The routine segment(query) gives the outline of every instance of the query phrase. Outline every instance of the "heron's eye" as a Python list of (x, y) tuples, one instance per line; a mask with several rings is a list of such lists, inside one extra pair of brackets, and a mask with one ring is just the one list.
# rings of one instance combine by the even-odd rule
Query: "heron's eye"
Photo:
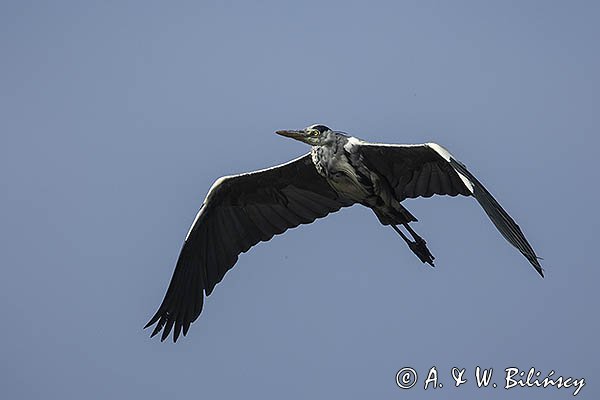
[(310, 131), (310, 135), (313, 136), (317, 136), (319, 133), (320, 132), (316, 129), (311, 129)]

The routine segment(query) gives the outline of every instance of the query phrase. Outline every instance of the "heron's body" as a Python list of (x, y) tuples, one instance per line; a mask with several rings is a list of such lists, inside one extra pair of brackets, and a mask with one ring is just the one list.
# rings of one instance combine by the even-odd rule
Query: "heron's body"
[(360, 145), (362, 141), (354, 137), (349, 137), (344, 134), (328, 131), (326, 138), (321, 144), (311, 147), (311, 157), (317, 171), (340, 196), (353, 202), (372, 208), (383, 224), (395, 220), (399, 224), (417, 220), (394, 198), (391, 188), (382, 180), (376, 172), (370, 170), (364, 162), (360, 150)]
[(158, 322), (152, 336), (163, 330), (161, 340), (165, 339), (174, 326), (173, 340), (177, 340), (181, 330), (185, 336), (190, 325), (201, 313), (204, 296), (210, 295), (214, 287), (236, 262), (239, 254), (248, 250), (255, 244), (299, 225), (308, 223), (353, 204), (361, 204), (372, 209), (381, 223), (390, 226), (398, 233), (420, 260), (433, 266), (434, 258), (423, 239), (408, 225), (418, 220), (400, 204), (406, 198), (429, 197), (435, 194), (452, 196), (461, 195), (475, 197), (502, 235), (523, 254), (543, 277), (542, 268), (535, 253), (518, 226), (479, 181), (443, 147), (434, 143), (418, 145), (393, 145), (369, 143), (330, 129), (322, 125), (314, 125), (303, 130), (295, 131), (278, 131), (277, 133), (302, 141), (312, 146), (309, 154), (279, 166), (255, 172), (219, 178), (211, 188), (186, 237), (170, 284), (162, 304), (146, 327)]
[(332, 132), (329, 136), (322, 144), (312, 147), (311, 152), (311, 158), (318, 173), (325, 178), (330, 185), (342, 196), (355, 202), (361, 203), (369, 197), (373, 195), (372, 184), (369, 171), (361, 165), (353, 161), (354, 152), (351, 140), (343, 134), (335, 134)]

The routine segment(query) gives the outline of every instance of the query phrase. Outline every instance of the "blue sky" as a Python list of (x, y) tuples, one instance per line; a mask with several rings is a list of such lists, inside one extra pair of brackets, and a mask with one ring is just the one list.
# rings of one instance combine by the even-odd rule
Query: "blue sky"
[[(504, 368), (513, 367), (587, 379), (579, 398), (598, 397), (598, 270), (594, 256), (598, 229), (598, 106), (600, 98), (599, 10), (597, 2), (264, 2), (1, 2), (0, 7), (0, 181), (3, 185), (0, 200), (0, 300), (3, 307), (3, 327), (0, 331), (0, 385), (7, 398), (267, 398), (433, 398), (562, 399), (571, 397), (572, 389), (476, 389), (473, 380), (458, 388), (453, 387), (449, 369), (462, 366), (471, 380), (475, 366), (494, 369), (494, 381), (501, 385)], [(435, 271), (423, 266), (391, 229), (380, 226), (370, 210), (356, 206), (262, 244), (243, 255), (207, 301), (201, 317), (177, 345), (150, 339), (142, 327), (162, 300), (183, 238), (210, 185), (218, 176), (276, 165), (308, 151), (303, 144), (273, 135), (274, 130), (302, 127), (317, 121), (372, 141), (399, 143), (439, 142), (451, 150), (490, 189), (521, 226), (543, 261), (547, 277), (542, 280), (524, 258), (505, 242), (473, 199), (437, 198), (407, 201), (405, 205), (420, 219), (415, 228), (426, 239), (438, 265)], [(395, 372), (408, 365), (420, 373), (418, 387), (403, 391), (395, 385)], [(423, 391), (423, 376), (434, 365), (445, 387)]]

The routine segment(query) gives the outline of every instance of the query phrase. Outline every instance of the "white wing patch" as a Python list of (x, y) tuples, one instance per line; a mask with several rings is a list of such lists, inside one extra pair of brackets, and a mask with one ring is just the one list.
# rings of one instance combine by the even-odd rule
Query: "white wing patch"
[(365, 143), (361, 140), (355, 137), (349, 137), (347, 142), (344, 146), (344, 148), (347, 152), (351, 152), (351, 149), (356, 146), (363, 144)]
[(450, 158), (454, 158), (450, 152), (442, 146), (436, 143), (426, 143), (426, 145), (434, 150), (448, 162), (450, 162)]
[[(458, 161), (447, 149), (440, 145), (436, 143), (426, 143), (426, 145), (432, 149), (448, 162), (453, 158), (457, 163)], [(465, 185), (469, 190), (472, 194), (474, 188), (472, 182), (458, 171), (455, 170)]]

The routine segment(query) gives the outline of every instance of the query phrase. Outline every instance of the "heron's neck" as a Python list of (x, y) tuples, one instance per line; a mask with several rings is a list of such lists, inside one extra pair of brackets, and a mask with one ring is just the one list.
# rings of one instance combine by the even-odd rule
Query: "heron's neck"
[(336, 170), (339, 162), (346, 159), (344, 152), (344, 145), (348, 140), (344, 135), (336, 134), (331, 132), (321, 138), (320, 144), (312, 147), (311, 151), (313, 163), (315, 164), (318, 172), (324, 176), (328, 176), (331, 172)]
[(343, 134), (331, 131), (323, 133), (319, 140), (318, 146), (332, 147), (336, 147), (341, 143), (339, 142), (344, 142), (347, 137)]

